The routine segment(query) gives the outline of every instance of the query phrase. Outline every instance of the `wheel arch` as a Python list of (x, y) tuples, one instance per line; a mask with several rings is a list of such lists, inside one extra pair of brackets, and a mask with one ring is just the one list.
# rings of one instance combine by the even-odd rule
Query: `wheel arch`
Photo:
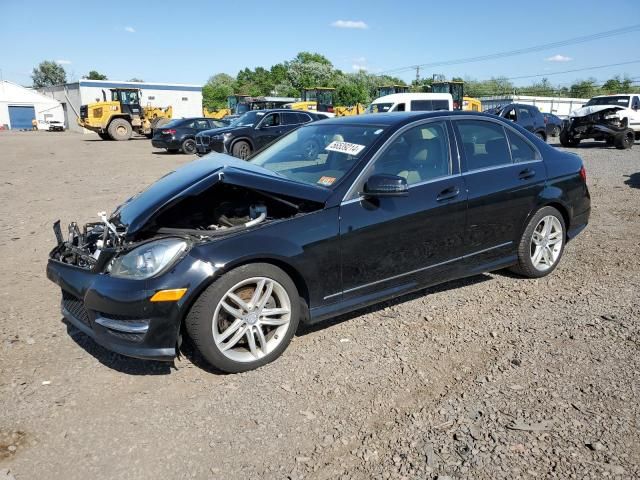
[(534, 215), (540, 210), (545, 207), (553, 207), (561, 213), (565, 224), (565, 239), (570, 228), (571, 220), (570, 208), (560, 198), (550, 198), (546, 199), (543, 199), (529, 212), (520, 232), (520, 237), (524, 232), (529, 222)]
[(252, 139), (248, 136), (238, 136), (240, 137), (233, 138), (228, 148), (229, 153), (231, 153), (234, 146), (237, 142), (242, 141), (246, 141), (250, 146), (253, 152), (254, 150), (255, 152), (255, 145)]
[(282, 259), (268, 256), (259, 256), (249, 258), (241, 259), (236, 262), (230, 263), (225, 265), (223, 270), (218, 274), (212, 275), (200, 284), (194, 294), (189, 297), (188, 302), (183, 305), (182, 314), (180, 319), (181, 329), (184, 327), (184, 322), (192, 307), (205, 291), (223, 275), (235, 269), (249, 264), (264, 263), (272, 265), (277, 267), (284, 271), (291, 279), (296, 287), (301, 301), (300, 304), (302, 317), (301, 322), (306, 323), (310, 317), (309, 309), (310, 295), (308, 284), (304, 277), (294, 266)]

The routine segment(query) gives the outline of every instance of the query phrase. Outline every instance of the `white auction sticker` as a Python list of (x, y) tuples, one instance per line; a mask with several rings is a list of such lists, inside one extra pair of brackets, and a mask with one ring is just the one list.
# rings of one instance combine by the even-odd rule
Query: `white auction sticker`
[(350, 155), (357, 155), (366, 147), (363, 145), (357, 144), (341, 141), (333, 141), (324, 148), (328, 151), (333, 151), (343, 153)]

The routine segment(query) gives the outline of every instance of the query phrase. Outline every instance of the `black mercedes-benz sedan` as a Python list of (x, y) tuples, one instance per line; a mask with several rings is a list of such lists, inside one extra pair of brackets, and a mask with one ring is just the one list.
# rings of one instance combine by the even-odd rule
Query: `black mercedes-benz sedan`
[(50, 254), (46, 275), (62, 289), (62, 312), (68, 321), (107, 348), (132, 357), (173, 360), (185, 332), (211, 365), (229, 373), (250, 370), (275, 360), (286, 349), (300, 322), (312, 323), (452, 279), (507, 268), (525, 277), (543, 277), (556, 269), (568, 241), (586, 227), (591, 209), (583, 162), (577, 155), (557, 150), (517, 124), (495, 116), (465, 112), (407, 112), (337, 118), (306, 124), (244, 161), (222, 154), (211, 154), (168, 174), (97, 221), (81, 227), (72, 222), (66, 241), (57, 222), (54, 226), (58, 243)]
[(283, 109), (249, 111), (233, 120), (227, 128), (200, 132), (195, 137), (197, 152), (201, 156), (211, 152), (228, 153), (238, 158), (245, 159), (255, 152), (301, 125), (325, 118), (312, 112)]
[(195, 137), (197, 133), (207, 130), (224, 128), (229, 125), (229, 121), (209, 118), (182, 118), (173, 120), (159, 128), (155, 129), (151, 142), (153, 147), (165, 149), (172, 154), (181, 151), (186, 154), (196, 154), (196, 146)]

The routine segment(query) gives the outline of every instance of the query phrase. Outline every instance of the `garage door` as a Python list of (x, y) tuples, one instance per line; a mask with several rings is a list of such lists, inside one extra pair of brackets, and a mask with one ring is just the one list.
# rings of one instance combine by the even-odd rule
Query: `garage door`
[(12, 129), (32, 129), (32, 121), (35, 117), (35, 111), (33, 106), (8, 106), (9, 111), (10, 127)]

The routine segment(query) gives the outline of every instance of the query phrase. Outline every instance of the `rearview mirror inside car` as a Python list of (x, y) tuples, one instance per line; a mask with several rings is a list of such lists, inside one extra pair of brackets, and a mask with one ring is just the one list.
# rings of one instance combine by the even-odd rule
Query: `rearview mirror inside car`
[(408, 185), (406, 179), (399, 176), (387, 174), (378, 174), (370, 176), (364, 186), (364, 191), (362, 192), (362, 196), (367, 197), (379, 197), (400, 196), (404, 196), (408, 195)]

